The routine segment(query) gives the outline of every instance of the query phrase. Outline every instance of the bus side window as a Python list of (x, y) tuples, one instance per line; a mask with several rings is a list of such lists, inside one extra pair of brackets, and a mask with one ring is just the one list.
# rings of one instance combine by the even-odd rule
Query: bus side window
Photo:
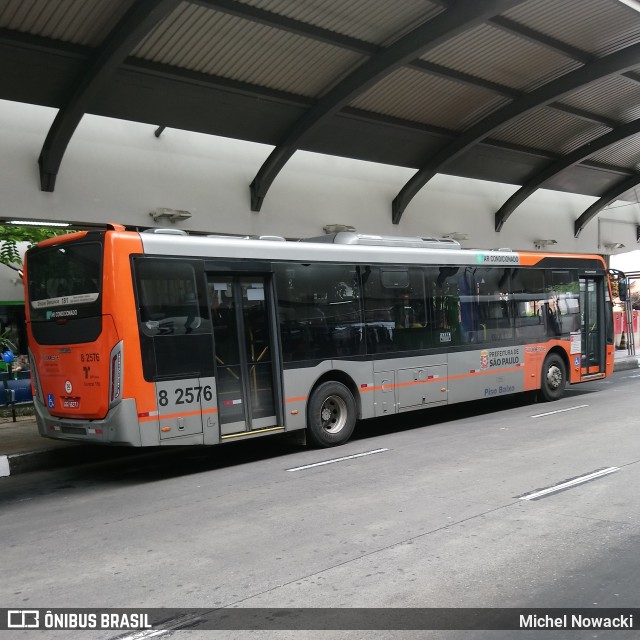
[(548, 318), (547, 298), (544, 281), (544, 271), (540, 269), (519, 268), (513, 270), (512, 276), (511, 295), (513, 302), (513, 309), (516, 338), (523, 342), (530, 342), (542, 340), (546, 337)]
[(469, 306), (470, 324), (468, 328), (470, 341), (475, 343), (509, 341), (513, 338), (513, 331), (509, 311), (510, 279), (509, 270), (496, 267), (479, 267), (466, 272), (469, 295), (467, 302)]
[(303, 263), (286, 263), (274, 265), (274, 270), (278, 300), (281, 341), (284, 361), (318, 360), (336, 357), (357, 355), (363, 352), (363, 342), (362, 319), (360, 309), (360, 285), (355, 265), (346, 265)]
[(202, 264), (197, 261), (141, 257), (134, 260), (137, 302), (139, 313), (139, 324), (143, 354), (143, 367), (145, 379), (152, 380), (158, 376), (169, 377), (213, 375), (213, 341)]
[(574, 331), (579, 331), (581, 327), (579, 301), (579, 281), (576, 272), (572, 270), (560, 271), (553, 271), (547, 274), (547, 295), (549, 303), (549, 336), (555, 336), (566, 335)]
[(443, 347), (462, 344), (461, 325), (461, 312), (459, 278), (459, 267), (443, 267), (426, 267), (424, 271), (427, 288), (426, 297), (426, 316), (425, 321), (431, 335), (430, 344), (435, 347)]
[(363, 272), (365, 323), (365, 329), (368, 352), (373, 353), (419, 349), (430, 346), (426, 339), (424, 286), (422, 269), (390, 266), (388, 267), (366, 267)]

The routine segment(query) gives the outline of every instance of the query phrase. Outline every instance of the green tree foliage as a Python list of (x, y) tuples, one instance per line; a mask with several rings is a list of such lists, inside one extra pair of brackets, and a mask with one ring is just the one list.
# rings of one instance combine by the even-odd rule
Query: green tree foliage
[(41, 227), (4, 225), (0, 225), (0, 262), (15, 270), (19, 270), (22, 264), (22, 259), (17, 244), (23, 242), (27, 242), (29, 247), (45, 239), (70, 232), (71, 231)]

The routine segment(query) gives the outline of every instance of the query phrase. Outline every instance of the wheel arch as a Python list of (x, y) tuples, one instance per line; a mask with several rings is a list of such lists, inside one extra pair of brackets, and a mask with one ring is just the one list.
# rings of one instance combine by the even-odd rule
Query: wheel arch
[(567, 379), (567, 383), (570, 383), (571, 371), (569, 357), (565, 349), (558, 345), (555, 345), (550, 349), (545, 356), (545, 359), (551, 355), (555, 354), (559, 356), (562, 360), (565, 366), (566, 375)]
[[(539, 399), (546, 402), (552, 402), (558, 400), (563, 396), (565, 388), (568, 383), (570, 371), (568, 360), (568, 356), (564, 350), (555, 344), (546, 354), (542, 366), (540, 385), (538, 395)], [(553, 372), (552, 366), (553, 362), (557, 363), (556, 369), (563, 368), (564, 370), (560, 375), (557, 371)]]
[(307, 415), (308, 413), (308, 404), (311, 397), (318, 386), (325, 382), (332, 381), (341, 383), (348, 388), (353, 397), (356, 407), (356, 419), (361, 419), (362, 412), (361, 409), (361, 400), (358, 388), (352, 377), (343, 371), (339, 370), (332, 370), (323, 374), (316, 380), (311, 389), (307, 401)]

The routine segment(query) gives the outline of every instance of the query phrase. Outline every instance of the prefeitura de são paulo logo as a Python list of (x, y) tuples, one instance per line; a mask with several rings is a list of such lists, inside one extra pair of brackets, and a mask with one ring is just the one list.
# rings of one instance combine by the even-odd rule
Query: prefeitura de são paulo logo
[(487, 369), (489, 365), (489, 353), (487, 350), (483, 350), (480, 355), (480, 365), (481, 369)]

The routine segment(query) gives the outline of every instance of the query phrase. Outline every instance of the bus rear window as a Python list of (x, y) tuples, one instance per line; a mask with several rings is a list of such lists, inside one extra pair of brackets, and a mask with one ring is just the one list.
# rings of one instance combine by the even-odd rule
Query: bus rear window
[(57, 246), (33, 249), (28, 253), (27, 269), (29, 300), (32, 320), (49, 320), (63, 317), (78, 318), (100, 315), (101, 311), (100, 297), (101, 282), (102, 246), (99, 242), (73, 244), (69, 243)]

